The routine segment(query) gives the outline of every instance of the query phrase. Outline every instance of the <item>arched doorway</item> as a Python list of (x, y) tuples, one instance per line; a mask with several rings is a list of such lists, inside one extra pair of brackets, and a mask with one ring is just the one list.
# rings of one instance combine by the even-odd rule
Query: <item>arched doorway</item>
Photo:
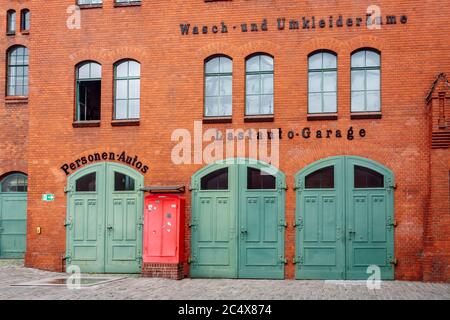
[(192, 190), (191, 245), (191, 277), (228, 278), (247, 278), (280, 279), (284, 278), (285, 189), (285, 177), (283, 173), (272, 166), (259, 161), (247, 159), (228, 159), (203, 168), (192, 177)]
[(317, 161), (300, 171), (296, 176), (296, 278), (301, 279), (368, 279), (367, 267), (375, 265), (380, 268), (382, 279), (394, 279), (394, 214), (393, 197), (394, 175), (389, 169), (371, 160), (352, 156), (338, 156)]
[(81, 268), (81, 272), (112, 273), (137, 273), (141, 272), (142, 257), (143, 195), (140, 189), (143, 185), (144, 179), (141, 174), (130, 168), (117, 163), (99, 163), (87, 167), (71, 175), (68, 180), (68, 210), (66, 224), (67, 244), (66, 263), (67, 267), (73, 265)]
[(24, 257), (26, 246), (26, 229), (27, 207), (27, 189), (28, 183), (26, 175), (21, 173), (11, 173), (0, 180), (0, 258), (13, 259), (20, 259)]

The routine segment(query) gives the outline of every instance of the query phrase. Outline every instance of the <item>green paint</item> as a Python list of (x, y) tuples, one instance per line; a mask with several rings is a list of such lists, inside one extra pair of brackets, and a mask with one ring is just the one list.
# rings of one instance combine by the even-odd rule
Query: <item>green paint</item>
[(55, 197), (54, 194), (43, 194), (42, 197), (42, 201), (47, 202), (49, 202), (54, 201)]
[(27, 206), (27, 192), (9, 192), (1, 193), (0, 191), (0, 258), (13, 259), (24, 257), (26, 246), (26, 228)]
[[(68, 182), (68, 212), (66, 224), (67, 230), (67, 266), (76, 265), (80, 267), (82, 272), (115, 273), (139, 273), (141, 269), (142, 246), (143, 196), (139, 189), (143, 184), (143, 176), (130, 168), (116, 163), (99, 163), (85, 168), (70, 176)], [(114, 191), (114, 172), (122, 173), (135, 179), (135, 191)], [(96, 173), (96, 191), (90, 192), (76, 192), (75, 187), (77, 179), (94, 172)]]
[[(260, 162), (249, 163), (247, 159), (239, 159), (241, 162), (231, 164), (226, 160), (204, 168), (195, 174), (191, 180), (194, 187), (192, 198), (191, 243), (191, 277), (230, 278), (267, 278), (280, 279), (284, 278), (284, 210), (285, 176), (277, 170), (276, 177), (276, 189), (272, 190), (247, 189), (247, 167), (263, 169), (268, 166)], [(200, 179), (210, 173), (228, 167), (228, 190), (200, 190)]]
[[(394, 268), (390, 262), (394, 257), (394, 230), (390, 223), (394, 221), (393, 210), (393, 175), (391, 171), (380, 165), (367, 159), (356, 157), (343, 156), (324, 159), (312, 164), (301, 171), (296, 176), (297, 197), (296, 202), (296, 279), (366, 279), (370, 276), (366, 272), (368, 266), (374, 264), (380, 267), (382, 280), (394, 279)], [(358, 189), (354, 188), (354, 165), (365, 167), (384, 175), (384, 188), (376, 188)], [(328, 166), (334, 166), (334, 188), (324, 189), (305, 189), (305, 178), (311, 173)]]

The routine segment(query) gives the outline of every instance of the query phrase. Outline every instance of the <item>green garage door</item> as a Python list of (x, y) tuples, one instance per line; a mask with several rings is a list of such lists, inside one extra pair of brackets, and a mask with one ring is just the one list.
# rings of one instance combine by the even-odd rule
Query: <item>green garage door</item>
[(260, 162), (233, 158), (200, 170), (192, 179), (193, 194), (192, 203), (191, 233), (191, 277), (246, 278), (279, 279), (284, 278), (284, 231), (285, 227), (284, 208), (285, 179), (283, 174), (274, 168)]
[(382, 279), (394, 279), (394, 256), (393, 175), (391, 171), (372, 161), (358, 157), (342, 156), (324, 159), (309, 166), (296, 175), (297, 202), (296, 207), (296, 263), (296, 278), (301, 279), (368, 279), (367, 268), (372, 265), (380, 267)]
[(137, 273), (141, 272), (143, 211), (142, 204), (142, 192), (138, 190), (143, 186), (143, 179), (142, 175), (127, 167), (114, 163), (102, 163), (87, 167), (71, 176), (68, 183), (68, 214), (66, 223), (67, 231), (67, 253), (66, 257), (67, 267), (72, 265), (80, 267), (82, 272), (111, 273)]
[(16, 173), (6, 176), (0, 183), (0, 258), (13, 259), (24, 257), (26, 246), (26, 227), (27, 205), (27, 179), (26, 175)]

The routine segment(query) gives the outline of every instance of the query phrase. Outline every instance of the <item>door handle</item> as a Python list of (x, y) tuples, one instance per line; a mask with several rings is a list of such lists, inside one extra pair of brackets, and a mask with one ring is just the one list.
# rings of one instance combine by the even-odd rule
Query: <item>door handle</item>
[(356, 231), (353, 231), (352, 228), (348, 228), (349, 238), (349, 240), (353, 239), (351, 238), (352, 234), (355, 235), (356, 233)]
[(244, 234), (243, 235), (248, 233), (248, 230), (244, 228), (242, 228), (240, 232), (242, 233), (240, 234)]
[(114, 228), (113, 227), (112, 225), (108, 225), (107, 227), (108, 231), (110, 231)]

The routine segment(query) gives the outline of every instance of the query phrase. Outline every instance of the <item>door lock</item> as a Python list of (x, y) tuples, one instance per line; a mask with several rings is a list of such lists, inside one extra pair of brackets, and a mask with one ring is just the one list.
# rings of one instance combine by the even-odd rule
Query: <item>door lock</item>
[(240, 232), (242, 233), (240, 234), (247, 234), (248, 232), (248, 230), (244, 228), (242, 228)]
[(108, 225), (107, 228), (110, 232), (113, 228), (113, 226), (112, 225)]

